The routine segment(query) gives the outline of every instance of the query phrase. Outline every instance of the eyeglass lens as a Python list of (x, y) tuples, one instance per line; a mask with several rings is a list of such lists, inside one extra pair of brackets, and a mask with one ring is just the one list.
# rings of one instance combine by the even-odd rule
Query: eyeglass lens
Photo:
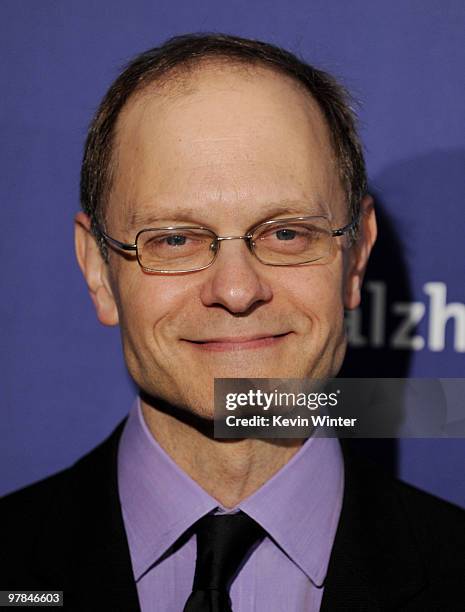
[[(299, 221), (265, 224), (259, 226), (252, 235), (251, 244), (252, 251), (262, 263), (273, 265), (294, 265), (321, 260), (330, 254), (333, 242), (329, 223), (325, 218), (310, 222)], [(141, 231), (138, 236), (137, 245), (139, 261), (145, 269), (156, 271), (187, 271), (206, 267), (214, 260), (219, 244), (214, 233), (206, 229), (194, 228), (175, 228), (170, 230), (162, 229), (150, 229)]]

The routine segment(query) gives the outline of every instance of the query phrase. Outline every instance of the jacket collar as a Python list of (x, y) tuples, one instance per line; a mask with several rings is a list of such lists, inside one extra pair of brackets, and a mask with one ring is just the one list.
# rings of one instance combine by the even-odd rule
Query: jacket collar
[(73, 518), (73, 540), (67, 573), (72, 583), (66, 593), (66, 608), (73, 610), (120, 610), (126, 612), (140, 612), (136, 586), (134, 581), (130, 557), (119, 500), (117, 481), (117, 452), (119, 440), (124, 426), (123, 420), (108, 439), (75, 464), (72, 469), (72, 478), (68, 479), (69, 487), (66, 501), (68, 514)]

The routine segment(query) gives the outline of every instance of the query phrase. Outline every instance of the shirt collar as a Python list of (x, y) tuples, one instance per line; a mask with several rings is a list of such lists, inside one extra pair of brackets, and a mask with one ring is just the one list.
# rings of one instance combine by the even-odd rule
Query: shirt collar
[(136, 581), (198, 519), (218, 506), (218, 502), (206, 492), (182, 470), (161, 447), (149, 431), (143, 416), (138, 399), (130, 413), (122, 434), (118, 451), (118, 482), (120, 498), (129, 547)]
[[(343, 462), (339, 443), (335, 438), (309, 438), (290, 461), (259, 489), (237, 506), (259, 523), (282, 550), (317, 586), (321, 586), (325, 578), (342, 504), (343, 488)], [(186, 474), (160, 446), (149, 431), (138, 400), (130, 413), (121, 437), (118, 453), (118, 487), (129, 547), (136, 581), (154, 564), (179, 537), (201, 517), (218, 507), (219, 503)]]
[(310, 437), (286, 465), (260, 488), (240, 504), (241, 509), (260, 524), (287, 555), (312, 581), (317, 586), (322, 586), (326, 575), (342, 505), (344, 482), (344, 471), (342, 453), (337, 438)]

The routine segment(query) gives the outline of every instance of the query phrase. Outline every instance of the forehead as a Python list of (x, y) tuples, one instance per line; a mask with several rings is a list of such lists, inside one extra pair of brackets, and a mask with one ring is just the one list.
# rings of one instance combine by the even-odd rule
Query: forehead
[(308, 207), (308, 213), (320, 213), (342, 197), (336, 163), (326, 123), (316, 102), (300, 85), (291, 78), (265, 68), (223, 65), (208, 65), (190, 72), (170, 85), (165, 83), (158, 91), (155, 85), (136, 96), (122, 111), (117, 124), (115, 143), (115, 172), (109, 212), (117, 210), (126, 221), (142, 221), (144, 217), (168, 219), (169, 215), (187, 209), (198, 213), (200, 221), (213, 214), (233, 218), (247, 213), (253, 222), (252, 213), (259, 215), (283, 202), (296, 209), (301, 205)]

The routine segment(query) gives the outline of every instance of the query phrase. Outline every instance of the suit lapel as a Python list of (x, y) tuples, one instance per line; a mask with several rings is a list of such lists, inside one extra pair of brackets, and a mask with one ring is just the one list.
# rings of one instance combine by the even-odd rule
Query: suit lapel
[(117, 451), (119, 439), (124, 425), (124, 420), (106, 441), (78, 462), (72, 469), (74, 473), (68, 481), (69, 488), (66, 502), (68, 515), (72, 517), (74, 526), (67, 574), (72, 582), (66, 592), (66, 609), (79, 610), (109, 610), (129, 612), (140, 612), (136, 587), (133, 577), (130, 555), (119, 501), (117, 481)]
[(392, 482), (381, 470), (373, 469), (368, 462), (353, 457), (343, 444), (345, 468), (345, 488), (341, 515), (329, 564), (321, 610), (325, 612), (375, 611), (389, 609), (399, 609), (425, 587), (426, 581), (421, 559), (409, 528), (407, 518)]

